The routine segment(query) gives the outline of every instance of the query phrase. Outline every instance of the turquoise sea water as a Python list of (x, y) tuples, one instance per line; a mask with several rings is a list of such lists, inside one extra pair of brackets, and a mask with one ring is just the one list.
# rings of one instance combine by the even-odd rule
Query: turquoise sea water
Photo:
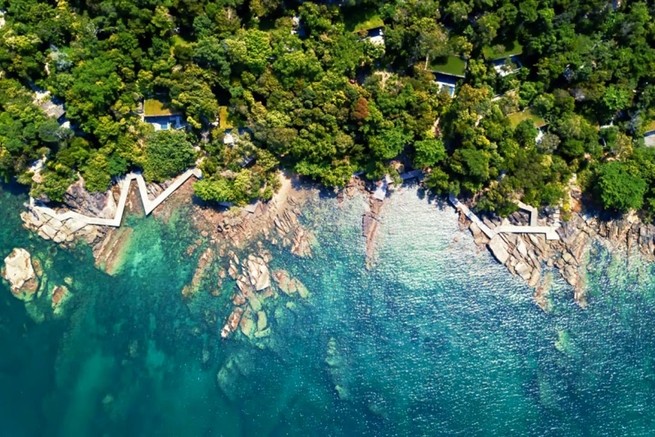
[(263, 340), (249, 340), (240, 334), (223, 341), (217, 333), (231, 309), (229, 289), (214, 297), (207, 290), (186, 301), (179, 292), (191, 279), (200, 252), (188, 257), (185, 249), (198, 237), (187, 224), (183, 210), (166, 223), (154, 218), (129, 217), (126, 224), (135, 230), (122, 270), (113, 278), (95, 269), (89, 249), (62, 250), (23, 231), (18, 214), (26, 197), (5, 187), (0, 190), (0, 260), (15, 247), (24, 247), (44, 261), (48, 280), (55, 285), (72, 276), (72, 297), (59, 318), (51, 315), (39, 300), (27, 306), (13, 297), (5, 283), (0, 288), (0, 434), (13, 436), (160, 435), (169, 436), (314, 435), (652, 435), (655, 423), (655, 271), (635, 258), (613, 257), (598, 246), (592, 253), (589, 308), (583, 311), (573, 304), (570, 290), (555, 278), (553, 285), (554, 310), (546, 315), (533, 303), (530, 290), (475, 247), (469, 235), (458, 231), (455, 212), (429, 202), (411, 187), (394, 194), (385, 210), (376, 267), (366, 271), (360, 225), (365, 203), (361, 197), (342, 203), (327, 197), (307, 207), (302, 221), (318, 236), (313, 259), (300, 259), (271, 246), (273, 268), (284, 268), (304, 282), (311, 292), (308, 299), (282, 297), (265, 301), (272, 334)]

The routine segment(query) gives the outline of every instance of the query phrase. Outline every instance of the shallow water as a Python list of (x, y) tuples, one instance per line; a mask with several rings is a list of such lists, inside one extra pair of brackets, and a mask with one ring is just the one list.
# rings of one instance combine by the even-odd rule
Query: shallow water
[(533, 303), (530, 289), (474, 246), (470, 235), (458, 231), (455, 213), (448, 207), (441, 208), (410, 187), (394, 194), (385, 209), (375, 268), (367, 272), (360, 223), (366, 202), (359, 197), (339, 205), (334, 199), (323, 199), (308, 206), (303, 219), (318, 239), (313, 259), (303, 260), (272, 247), (272, 267), (286, 269), (305, 283), (311, 294), (306, 300), (283, 296), (264, 302), (272, 332), (270, 337), (252, 341), (239, 334), (224, 342), (217, 332), (230, 311), (230, 282), (216, 298), (206, 290), (185, 301), (179, 291), (191, 280), (199, 252), (189, 258), (185, 249), (197, 238), (181, 211), (166, 224), (154, 218), (129, 217), (126, 224), (135, 230), (122, 270), (113, 278), (95, 269), (88, 247), (64, 252), (22, 230), (18, 216), (25, 196), (0, 190), (0, 259), (16, 247), (23, 247), (44, 260), (49, 282), (61, 284), (65, 276), (73, 277), (72, 296), (61, 317), (53, 317), (44, 296), (27, 306), (13, 297), (5, 284), (0, 285), (0, 418), (3, 435), (300, 435), (649, 435), (655, 427), (655, 303), (655, 272), (651, 266), (595, 249), (590, 277), (590, 307), (582, 311), (572, 303), (572, 292), (554, 276), (552, 313), (546, 315)]

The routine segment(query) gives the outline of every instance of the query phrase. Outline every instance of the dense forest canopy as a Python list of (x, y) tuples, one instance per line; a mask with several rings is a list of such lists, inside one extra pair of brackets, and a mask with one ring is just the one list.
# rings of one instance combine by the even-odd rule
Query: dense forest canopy
[[(0, 177), (31, 185), (33, 195), (60, 201), (67, 187), (81, 176), (89, 190), (104, 191), (114, 178), (136, 167), (153, 181), (168, 177), (200, 158), (205, 177), (195, 191), (204, 200), (243, 203), (271, 196), (276, 187), (275, 170), (281, 165), (330, 186), (341, 187), (359, 170), (373, 180), (411, 166), (426, 170), (425, 184), (437, 194), (452, 192), (476, 197), (479, 208), (503, 214), (513, 211), (515, 198), (536, 205), (568, 205), (568, 188), (573, 178), (604, 208), (615, 211), (641, 210), (647, 218), (655, 214), (655, 149), (644, 144), (644, 133), (655, 128), (655, 4), (646, 1), (616, 0), (360, 0), (313, 2), (273, 0), (211, 0), (75, 1), (0, 0)], [(154, 134), (152, 125), (143, 121), (144, 99), (157, 99), (184, 119), (185, 128), (175, 133)], [(66, 115), (57, 121), (34, 96), (47, 91), (54, 104), (63, 103)], [(44, 170), (35, 177), (33, 162), (46, 157)], [(445, 76), (457, 84), (454, 96), (442, 83)]]

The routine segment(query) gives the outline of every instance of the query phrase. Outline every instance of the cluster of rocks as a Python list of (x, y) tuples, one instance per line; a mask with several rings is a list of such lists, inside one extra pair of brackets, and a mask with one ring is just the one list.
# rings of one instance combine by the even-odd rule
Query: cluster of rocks
[(233, 252), (229, 252), (229, 265), (226, 271), (219, 272), (220, 277), (228, 276), (235, 280), (237, 287), (232, 298), (233, 309), (221, 330), (221, 338), (227, 338), (238, 329), (247, 337), (263, 338), (269, 335), (268, 317), (263, 307), (264, 301), (272, 297), (277, 297), (279, 290), (288, 295), (298, 294), (305, 299), (309, 294), (307, 289), (298, 279), (292, 278), (290, 274), (283, 270), (277, 270), (271, 274), (269, 264), (272, 258), (270, 252), (261, 249), (257, 255), (251, 254), (242, 260)]
[[(262, 302), (271, 292), (265, 288), (270, 287), (270, 275), (264, 255), (269, 260), (269, 255), (265, 254), (261, 257), (250, 255), (242, 265), (238, 256), (232, 252), (230, 256), (228, 275), (236, 281), (237, 289), (232, 299), (234, 308), (221, 332), (221, 337), (226, 338), (240, 326), (242, 331), (247, 337), (253, 335), (252, 330), (254, 324), (253, 313), (258, 315), (262, 310)], [(259, 284), (260, 288), (256, 289)], [(265, 293), (257, 293), (263, 291)]]
[[(4, 265), (0, 271), (0, 276), (8, 282), (12, 295), (18, 299), (27, 303), (32, 302), (34, 298), (40, 296), (44, 291), (48, 289), (48, 284), (42, 268), (41, 263), (38, 259), (32, 257), (30, 253), (25, 249), (21, 248), (14, 248), (10, 254), (4, 259)], [(63, 305), (70, 296), (69, 288), (65, 285), (54, 285), (47, 294), (50, 301), (51, 308), (55, 315), (59, 314)], [(66, 278), (67, 285), (73, 282), (71, 278)]]
[(114, 190), (109, 190), (104, 193), (91, 193), (86, 190), (84, 186), (84, 182), (82, 178), (69, 187), (63, 197), (63, 204), (67, 209), (79, 212), (81, 214), (93, 217), (108, 218), (112, 218), (116, 215), (117, 209), (117, 197), (119, 193)]
[(304, 229), (299, 222), (298, 218), (302, 213), (297, 207), (285, 209), (280, 215), (276, 216), (273, 222), (278, 236), (270, 238), (272, 243), (286, 248), (290, 248), (291, 253), (300, 257), (312, 257), (312, 252), (311, 247), (315, 240), (315, 238), (312, 233)]
[[(93, 246), (100, 243), (107, 232), (106, 228), (100, 226), (88, 225), (82, 221), (72, 218), (62, 221), (58, 220), (40, 208), (29, 205), (26, 210), (20, 214), (24, 227), (35, 232), (43, 239), (50, 240), (67, 247), (74, 245), (78, 241), (84, 241)], [(115, 188), (104, 193), (89, 193), (84, 187), (84, 181), (81, 179), (69, 187), (63, 197), (63, 201), (60, 207), (51, 210), (58, 213), (64, 213), (68, 211), (73, 211), (85, 216), (103, 218), (114, 218), (117, 211), (117, 193)]]
[(289, 273), (284, 270), (277, 270), (273, 272), (273, 278), (275, 282), (281, 291), (290, 296), (296, 293), (302, 298), (306, 298), (309, 296), (309, 292), (302, 282), (301, 282), (296, 278), (291, 277)]
[(35, 232), (42, 238), (46, 240), (51, 240), (66, 247), (74, 245), (76, 241), (85, 241), (92, 245), (99, 241), (104, 234), (98, 226), (90, 226), (81, 221), (73, 219), (69, 219), (61, 221), (44, 212), (40, 208), (29, 207), (20, 214), (25, 228)]
[(9, 284), (12, 294), (17, 298), (24, 301), (31, 301), (39, 288), (39, 282), (43, 273), (40, 264), (36, 259), (33, 263), (31, 255), (27, 250), (20, 248), (14, 248), (10, 254), (4, 260), (4, 266), (0, 272), (2, 276)]
[[(543, 274), (544, 267), (555, 267), (568, 284), (573, 288), (575, 301), (583, 308), (587, 305), (585, 277), (589, 249), (594, 241), (603, 244), (613, 251), (624, 251), (627, 255), (636, 251), (647, 260), (655, 261), (655, 226), (643, 224), (632, 214), (617, 220), (601, 220), (596, 217), (587, 217), (581, 213), (574, 212), (569, 220), (561, 223), (557, 231), (560, 239), (548, 241), (544, 235), (532, 234), (498, 234), (490, 240), (485, 236), (476, 224), (469, 222), (465, 216), (460, 216), (460, 223), (469, 229), (477, 245), (486, 245), (496, 259), (512, 273), (524, 279), (535, 291), (535, 302), (546, 311), (549, 307), (548, 292), (548, 283)], [(485, 219), (485, 223), (492, 229), (501, 223), (497, 220)], [(514, 224), (522, 224), (518, 220), (514, 218)]]
[(312, 257), (312, 247), (315, 243), (315, 236), (303, 227), (299, 220), (301, 213), (300, 206), (304, 199), (290, 196), (283, 201), (271, 201), (267, 203), (258, 202), (245, 208), (234, 208), (224, 212), (219, 211), (213, 208), (194, 206), (196, 211), (193, 215), (193, 222), (197, 229), (206, 237), (212, 236), (212, 242), (226, 243), (232, 247), (240, 247), (260, 236), (275, 245), (287, 248), (295, 255), (301, 257)]

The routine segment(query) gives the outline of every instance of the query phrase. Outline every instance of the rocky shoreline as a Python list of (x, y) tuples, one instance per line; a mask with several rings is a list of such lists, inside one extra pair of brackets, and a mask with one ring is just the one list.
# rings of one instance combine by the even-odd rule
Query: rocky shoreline
[[(186, 249), (186, 256), (197, 259), (192, 281), (183, 287), (180, 294), (186, 299), (192, 299), (195, 294), (204, 290), (215, 296), (220, 296), (224, 280), (233, 280), (235, 284), (230, 300), (233, 306), (224, 324), (218, 326), (221, 336), (226, 338), (239, 329), (248, 338), (264, 338), (270, 332), (267, 315), (262, 305), (265, 300), (280, 294), (308, 298), (309, 292), (303, 284), (284, 270), (271, 271), (269, 264), (272, 258), (270, 252), (264, 249), (263, 241), (277, 246), (300, 258), (311, 257), (315, 238), (300, 222), (303, 204), (307, 199), (317, 197), (319, 191), (315, 186), (302, 184), (298, 179), (280, 174), (281, 187), (270, 202), (258, 202), (245, 207), (226, 210), (195, 203), (193, 199), (192, 183), (188, 181), (152, 214), (166, 221), (180, 206), (189, 208), (189, 221), (199, 237)], [(96, 266), (111, 275), (120, 269), (123, 257), (134, 230), (125, 225), (117, 228), (91, 225), (81, 226), (72, 219), (62, 222), (52, 218), (39, 209), (28, 206), (21, 214), (24, 226), (46, 240), (51, 240), (63, 247), (70, 248), (80, 243), (88, 244), (92, 248)], [(56, 208), (57, 212), (74, 211), (84, 215), (106, 218), (114, 217), (120, 190), (116, 186), (105, 193), (87, 193), (81, 181), (68, 188), (63, 204)], [(143, 210), (137, 190), (132, 185), (126, 205), (127, 212), (136, 213)], [(60, 287), (53, 291), (53, 307), (58, 306), (68, 290)], [(151, 198), (165, 190), (167, 184), (149, 184), (148, 189)], [(247, 247), (254, 251), (241, 260), (235, 253)]]
[[(545, 312), (550, 309), (549, 295), (550, 279), (543, 273), (546, 268), (556, 268), (564, 279), (573, 289), (575, 302), (582, 308), (587, 307), (588, 299), (585, 278), (588, 265), (589, 251), (594, 243), (602, 244), (613, 252), (620, 252), (627, 255), (638, 254), (644, 259), (651, 262), (655, 261), (655, 226), (641, 223), (636, 216), (630, 215), (614, 220), (601, 220), (597, 217), (574, 211), (569, 220), (562, 222), (557, 230), (560, 240), (548, 241), (544, 235), (526, 234), (498, 234), (491, 239), (487, 238), (475, 223), (470, 222), (464, 215), (460, 215), (460, 227), (470, 231), (477, 245), (488, 248), (498, 262), (504, 265), (510, 273), (523, 279), (535, 291), (534, 300)], [(516, 213), (509, 217), (511, 224), (526, 225), (526, 217), (520, 213)], [(492, 229), (500, 225), (501, 220), (484, 218), (485, 223)]]
[[(594, 216), (581, 213), (578, 199), (577, 209), (557, 230), (560, 240), (550, 241), (540, 234), (498, 234), (490, 240), (475, 223), (460, 214), (460, 228), (469, 230), (478, 246), (488, 248), (497, 260), (506, 267), (511, 274), (521, 277), (535, 292), (535, 302), (544, 310), (550, 309), (549, 292), (551, 279), (544, 273), (547, 268), (556, 268), (567, 283), (574, 289), (574, 301), (583, 308), (588, 304), (585, 280), (589, 250), (595, 241), (614, 251), (622, 251), (629, 254), (637, 250), (645, 260), (655, 261), (655, 226), (643, 224), (634, 215), (615, 220), (600, 220)], [(300, 257), (310, 257), (315, 239), (312, 233), (300, 224), (303, 203), (308, 199), (316, 196), (319, 190), (316, 186), (303, 184), (296, 178), (281, 175), (281, 188), (271, 201), (228, 210), (192, 203), (192, 183), (188, 182), (153, 214), (165, 219), (177, 208), (183, 205), (191, 206), (191, 222), (201, 237), (186, 251), (190, 257), (199, 247), (206, 247), (199, 258), (193, 280), (181, 292), (187, 298), (196, 293), (210, 263), (259, 239), (281, 247)], [(21, 215), (25, 227), (48, 239), (69, 248), (82, 240), (92, 247), (97, 266), (112, 274), (120, 268), (122, 256), (130, 240), (131, 229), (126, 227), (114, 228), (95, 226), (80, 227), (73, 219), (62, 223), (29, 207)], [(376, 241), (383, 214), (384, 201), (374, 197), (374, 190), (358, 178), (353, 178), (348, 186), (338, 194), (339, 201), (363, 192), (368, 198), (369, 210), (362, 215), (362, 234), (366, 247), (366, 268), (374, 266)], [(104, 194), (89, 194), (81, 181), (68, 188), (62, 209), (100, 217), (113, 217), (119, 193), (116, 186)], [(526, 225), (529, 219), (525, 213), (517, 212), (508, 218), (509, 224)], [(131, 190), (126, 209), (133, 211), (141, 209), (139, 197)], [(151, 184), (147, 187), (151, 197), (155, 197), (165, 189), (167, 184)], [(492, 229), (502, 224), (500, 219), (484, 217), (484, 223)], [(240, 266), (232, 260), (218, 283)], [(554, 216), (546, 216), (539, 219), (541, 225), (553, 225)], [(261, 253), (254, 253), (256, 259), (266, 259)]]
[(308, 258), (312, 256), (315, 239), (312, 233), (300, 224), (304, 202), (318, 195), (318, 189), (310, 185), (304, 185), (297, 179), (281, 175), (281, 187), (271, 201), (225, 211), (202, 205), (192, 205), (190, 217), (194, 228), (200, 236), (186, 251), (188, 257), (201, 251), (191, 283), (185, 285), (181, 292), (186, 299), (204, 290), (215, 296), (230, 292), (228, 314), (222, 323), (211, 315), (207, 315), (208, 322), (224, 340), (239, 332), (248, 339), (260, 342), (270, 335), (272, 321), (277, 319), (285, 309), (292, 310), (295, 304), (288, 300), (285, 307), (266, 303), (270, 301), (277, 301), (281, 296), (307, 298), (310, 292), (300, 281), (285, 270), (274, 270), (270, 265), (273, 258), (271, 252), (264, 247), (269, 244), (284, 250), (299, 258)]
[[(89, 225), (74, 219), (62, 221), (52, 217), (33, 205), (27, 204), (26, 210), (21, 213), (21, 219), (25, 228), (32, 231), (45, 240), (51, 240), (63, 247), (70, 248), (75, 246), (81, 242), (88, 244), (93, 250), (96, 266), (110, 274), (115, 273), (120, 266), (122, 254), (129, 240), (131, 233), (129, 228), (121, 227), (117, 228), (106, 226)], [(111, 219), (116, 215), (118, 201), (120, 194), (120, 187), (116, 185), (112, 186), (106, 193), (90, 193), (84, 187), (84, 181), (81, 179), (69, 187), (64, 196), (62, 203), (53, 207), (56, 212), (61, 213), (72, 211), (87, 216)], [(143, 207), (135, 186), (132, 185), (126, 204), (126, 209), (131, 212), (142, 211)], [(151, 198), (155, 197), (166, 189), (170, 182), (162, 184), (148, 184), (147, 189)]]

